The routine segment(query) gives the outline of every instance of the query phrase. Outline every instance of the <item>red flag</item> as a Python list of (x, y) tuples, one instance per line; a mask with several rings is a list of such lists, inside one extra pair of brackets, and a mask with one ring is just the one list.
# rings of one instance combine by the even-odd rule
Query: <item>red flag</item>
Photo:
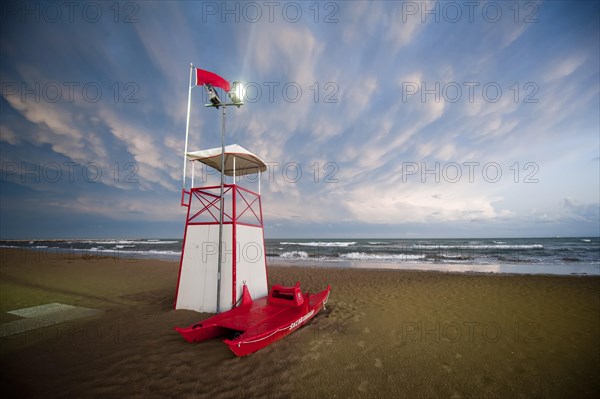
[(196, 68), (197, 81), (196, 84), (199, 85), (210, 84), (214, 86), (218, 87), (228, 92), (230, 91), (230, 83), (226, 80), (218, 75), (214, 73)]

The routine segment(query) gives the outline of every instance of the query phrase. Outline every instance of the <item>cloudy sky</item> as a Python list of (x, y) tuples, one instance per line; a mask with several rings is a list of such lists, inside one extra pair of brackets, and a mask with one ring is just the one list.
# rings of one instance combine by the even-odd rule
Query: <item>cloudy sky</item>
[[(246, 85), (246, 106), (228, 109), (226, 142), (240, 144), (265, 159), (270, 170), (261, 177), (266, 238), (299, 237), (477, 237), (598, 236), (600, 228), (599, 2), (356, 2), (219, 2), (51, 2), (3, 3), (1, 13), (1, 238), (182, 237), (185, 208), (179, 207), (190, 63)], [(207, 97), (200, 86), (192, 90), (190, 151), (220, 146), (220, 115), (203, 105)], [(198, 168), (195, 181), (214, 181), (215, 176)]]

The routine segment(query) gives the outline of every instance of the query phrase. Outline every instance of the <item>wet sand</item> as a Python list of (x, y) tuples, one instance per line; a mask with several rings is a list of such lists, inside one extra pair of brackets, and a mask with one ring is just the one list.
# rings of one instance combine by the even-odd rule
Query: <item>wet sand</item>
[(303, 398), (350, 397), (465, 398), (469, 397), (528, 398), (600, 397), (600, 382), (600, 277), (581, 277), (446, 273), (438, 272), (310, 268), (269, 266), (269, 283), (292, 284), (301, 280), (303, 288), (316, 292), (331, 284), (333, 288), (327, 309), (306, 326), (284, 339), (250, 356), (237, 359), (219, 339), (199, 344), (188, 344), (172, 328), (196, 322), (209, 315), (172, 309), (179, 263), (149, 260), (79, 257), (11, 249), (0, 249), (0, 320), (4, 331), (23, 317), (7, 312), (53, 302), (102, 311), (93, 315), (0, 338), (1, 393), (13, 397), (168, 397), (235, 398), (244, 397)]

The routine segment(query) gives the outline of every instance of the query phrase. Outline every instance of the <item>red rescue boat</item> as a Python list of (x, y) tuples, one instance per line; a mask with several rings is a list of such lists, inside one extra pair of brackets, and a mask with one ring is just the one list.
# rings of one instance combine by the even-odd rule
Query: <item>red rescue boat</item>
[(188, 342), (198, 342), (210, 339), (229, 335), (233, 338), (223, 340), (237, 356), (243, 356), (253, 353), (282, 338), (304, 325), (310, 320), (323, 308), (328, 299), (330, 291), (330, 286), (325, 290), (316, 294), (302, 293), (299, 281), (294, 287), (288, 287), (277, 285), (273, 286), (268, 296), (256, 300), (252, 300), (246, 286), (244, 285), (241, 303), (238, 307), (214, 316), (186, 328), (175, 328)]

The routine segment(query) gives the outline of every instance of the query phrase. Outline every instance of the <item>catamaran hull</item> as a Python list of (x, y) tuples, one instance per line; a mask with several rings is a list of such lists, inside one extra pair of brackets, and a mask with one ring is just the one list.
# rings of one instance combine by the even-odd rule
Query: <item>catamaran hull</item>
[(281, 290), (290, 290), (289, 299), (273, 298), (273, 291), (269, 296), (252, 301), (227, 311), (185, 328), (175, 328), (187, 342), (199, 342), (227, 335), (234, 336), (230, 339), (222, 340), (236, 356), (245, 356), (255, 352), (283, 338), (306, 324), (323, 309), (329, 297), (330, 287), (316, 295), (302, 294), (298, 284), (292, 288), (276, 286)]
[(233, 340), (223, 340), (234, 354), (241, 357), (251, 354), (285, 337), (309, 322), (323, 307), (323, 302), (320, 305), (289, 325), (264, 334), (260, 336), (244, 338), (241, 336)]

